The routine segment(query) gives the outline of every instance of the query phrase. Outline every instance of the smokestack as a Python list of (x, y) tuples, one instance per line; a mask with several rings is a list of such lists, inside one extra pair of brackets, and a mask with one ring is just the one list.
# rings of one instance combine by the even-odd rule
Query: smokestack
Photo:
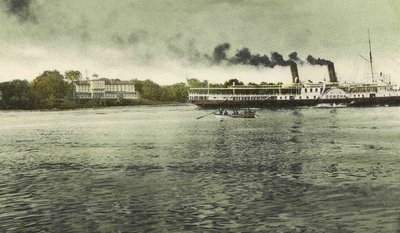
[(291, 67), (292, 78), (292, 82), (295, 83), (300, 83), (298, 71), (297, 64), (295, 62), (291, 62), (290, 69)]
[(337, 82), (337, 79), (335, 71), (334, 64), (333, 62), (329, 62), (328, 65), (328, 67), (329, 79), (331, 83), (333, 82)]

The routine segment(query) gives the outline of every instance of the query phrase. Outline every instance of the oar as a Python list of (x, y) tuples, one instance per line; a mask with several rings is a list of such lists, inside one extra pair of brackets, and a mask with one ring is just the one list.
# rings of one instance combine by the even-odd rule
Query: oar
[(213, 112), (202, 116), (196, 118), (196, 119), (200, 119), (209, 115), (216, 113), (216, 111)]

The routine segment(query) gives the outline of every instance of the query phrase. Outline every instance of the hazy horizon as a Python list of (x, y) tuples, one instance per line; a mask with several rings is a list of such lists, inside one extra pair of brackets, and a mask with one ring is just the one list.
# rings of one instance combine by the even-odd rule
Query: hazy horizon
[[(150, 79), (161, 84), (185, 82), (186, 78), (196, 78), (213, 82), (222, 82), (231, 78), (236, 78), (244, 82), (279, 81), (287, 82), (291, 80), (289, 67), (266, 68), (243, 65), (212, 64), (207, 57), (212, 56), (215, 46), (228, 42), (231, 46), (226, 55), (231, 57), (239, 50), (246, 47), (254, 54), (269, 55), (273, 52), (279, 52), (286, 60), (291, 52), (296, 52), (303, 61), (310, 54), (317, 58), (329, 59), (335, 63), (336, 72), (342, 81), (367, 81), (369, 64), (358, 55), (368, 57), (368, 29), (371, 35), (375, 71), (389, 73), (395, 83), (400, 83), (399, 69), (400, 61), (400, 3), (394, 0), (379, 1), (365, 0), (340, 1), (314, 0), (281, 1), (275, 0), (224, 0), (220, 1), (204, 0), (159, 0), (149, 1), (121, 0), (114, 4), (104, 0), (91, 0), (83, 1), (73, 0), (58, 2), (47, 0), (1, 0), (0, 5), (0, 21), (4, 29), (0, 31), (1, 56), (0, 63), (0, 82), (15, 79), (33, 79), (45, 70), (80, 70), (85, 77), (87, 72), (89, 77), (95, 73), (102, 77), (126, 80), (133, 79)], [(306, 65), (299, 66), (300, 80), (320, 81), (328, 76), (326, 67)]]

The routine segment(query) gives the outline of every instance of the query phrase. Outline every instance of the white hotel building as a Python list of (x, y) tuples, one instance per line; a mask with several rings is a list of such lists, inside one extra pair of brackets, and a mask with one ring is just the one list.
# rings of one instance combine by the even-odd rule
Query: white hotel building
[(121, 98), (126, 99), (137, 99), (138, 97), (133, 82), (129, 81), (117, 81), (101, 79), (100, 80), (80, 81), (74, 83), (74, 94), (77, 99), (117, 99)]

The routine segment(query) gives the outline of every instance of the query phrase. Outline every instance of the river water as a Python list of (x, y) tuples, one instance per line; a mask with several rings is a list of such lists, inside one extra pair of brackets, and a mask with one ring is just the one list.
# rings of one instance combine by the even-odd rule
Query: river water
[(400, 232), (400, 107), (323, 109), (307, 108), (300, 109), (259, 110), (257, 119), (233, 119), (220, 121), (213, 116), (196, 119), (212, 110), (198, 110), (193, 105), (154, 107), (145, 106), (65, 111), (14, 111), (0, 112), (0, 232), (264, 232)]

